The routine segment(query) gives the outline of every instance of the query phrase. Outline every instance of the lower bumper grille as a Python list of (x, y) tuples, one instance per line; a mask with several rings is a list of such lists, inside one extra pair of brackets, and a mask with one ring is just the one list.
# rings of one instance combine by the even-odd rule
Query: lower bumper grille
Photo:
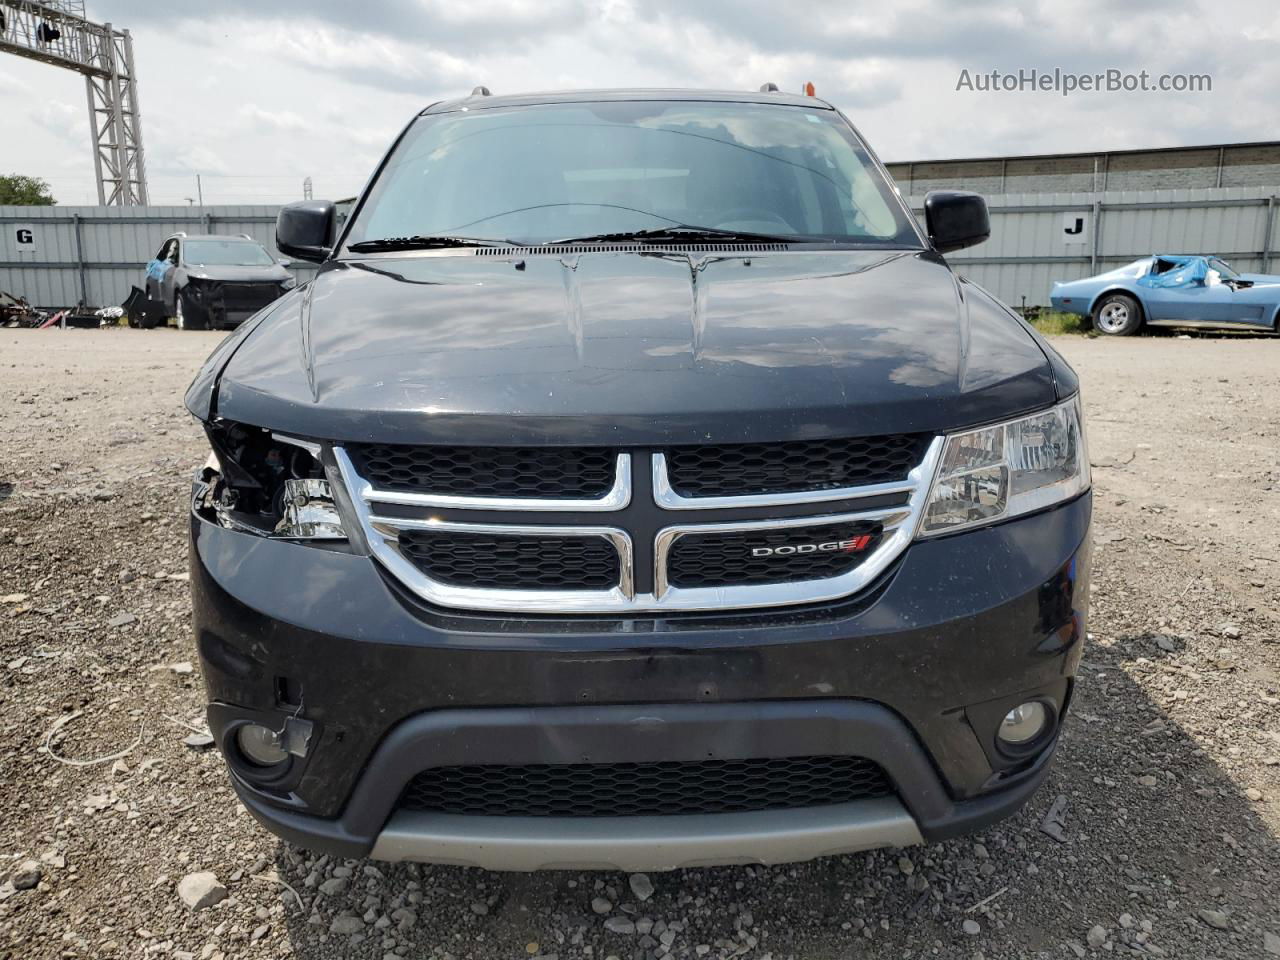
[(423, 573), (442, 583), (468, 587), (529, 590), (572, 589), (607, 590), (618, 585), (621, 575), (621, 562), (614, 545), (604, 538), (592, 536), (568, 537), (507, 536), (413, 529), (399, 531), (399, 544), (402, 554)]
[(879, 524), (845, 523), (709, 534), (688, 533), (682, 536), (672, 545), (668, 561), (669, 581), (673, 586), (690, 588), (808, 581), (838, 576), (855, 569), (875, 547), (881, 536)]
[(587, 817), (664, 815), (738, 812), (820, 806), (894, 795), (894, 790), (884, 771), (873, 761), (848, 755), (665, 762), (543, 765), (481, 765), (432, 768), (417, 775), (405, 789), (398, 804), (401, 809), (468, 815)]

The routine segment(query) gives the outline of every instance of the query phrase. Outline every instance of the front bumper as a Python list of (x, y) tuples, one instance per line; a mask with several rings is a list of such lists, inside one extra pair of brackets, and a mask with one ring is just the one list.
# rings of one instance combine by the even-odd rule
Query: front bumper
[[(1033, 794), (1048, 771), (1053, 743), (996, 791), (967, 801), (953, 801), (911, 729), (886, 707), (862, 701), (806, 700), (785, 702), (429, 711), (402, 722), (377, 748), (341, 815), (330, 820), (277, 808), (241, 780), (233, 781), (244, 804), (269, 830), (303, 846), (347, 857), (440, 862), (504, 870), (581, 869), (660, 870), (725, 863), (778, 863), (886, 846), (904, 846), (975, 831), (1014, 812)], [(733, 813), (621, 817), (475, 816), (389, 809), (403, 785), (426, 765), (450, 766), (475, 762), (477, 755), (494, 764), (686, 761), (708, 757), (769, 757), (801, 754), (854, 754), (877, 762), (894, 780), (899, 796), (804, 808)]]
[(201, 280), (189, 282), (182, 292), (185, 299), (186, 308), (198, 314), (197, 320), (217, 326), (236, 326), (288, 292), (278, 282)]
[[(1082, 645), (1088, 592), (1090, 495), (1048, 511), (984, 529), (917, 543), (860, 599), (818, 608), (659, 617), (496, 618), (425, 608), (409, 598), (364, 555), (255, 538), (192, 517), (192, 580), (197, 640), (209, 696), (211, 728), (225, 753), (235, 755), (227, 733), (240, 718), (302, 715), (315, 726), (305, 757), (280, 784), (254, 784), (231, 763), (233, 781), (247, 808), (273, 832), (310, 847), (348, 856), (445, 861), (512, 870), (559, 866), (655, 869), (703, 863), (773, 862), (946, 837), (981, 828), (1024, 804), (1047, 773), (1054, 740), (1029, 757), (1005, 758), (995, 746), (994, 727), (1010, 706), (1036, 695), (1065, 712)], [(892, 779), (898, 796), (813, 808), (679, 816), (575, 818), (466, 816), (397, 810), (397, 798), (412, 775), (432, 766), (803, 756), (827, 752), (875, 759)]]

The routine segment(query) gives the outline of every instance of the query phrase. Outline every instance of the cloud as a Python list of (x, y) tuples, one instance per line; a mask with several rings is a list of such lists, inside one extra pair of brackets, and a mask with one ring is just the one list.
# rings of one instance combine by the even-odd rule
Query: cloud
[(0, 71), (0, 89), (11, 95), (32, 93), (32, 87), (15, 74), (7, 71)]
[(68, 144), (73, 144), (86, 139), (88, 135), (87, 108), (83, 105), (76, 106), (60, 100), (52, 99), (45, 99), (39, 101), (27, 111), (27, 117), (39, 124), (42, 128)]
[[(754, 89), (767, 80), (796, 92), (806, 80), (851, 118), (882, 158), (895, 160), (1107, 149), (1261, 139), (1280, 129), (1280, 102), (1273, 93), (1280, 54), (1280, 8), (1243, 0), (1135, 0), (1119, 11), (1105, 0), (1031, 0), (1013, 5), (1005, 0), (808, 0), (801, 6), (770, 0), (607, 0), (416, 0), (355, 4), (345, 0), (318, 0), (296, 9), (238, 0), (211, 5), (145, 4), (138, 0), (90, 0), (90, 15), (132, 29), (149, 169), (180, 202), (190, 171), (222, 175), (216, 196), (227, 201), (291, 195), (311, 175), (318, 191), (347, 196), (360, 187), (386, 147), (415, 113), (436, 100), (466, 95), (479, 82), (499, 93), (550, 89), (640, 86)], [(92, 160), (80, 78), (52, 67), (9, 58), (0, 77), (0, 116), (5, 116), (6, 161), (16, 168), (80, 178), (59, 193), (92, 195)], [(1214, 92), (1204, 95), (976, 93), (955, 91), (958, 73), (1033, 68), (1083, 73), (1107, 69), (1210, 73)]]
[(226, 162), (218, 152), (206, 146), (198, 145), (186, 148), (177, 154), (178, 163), (180, 167), (192, 172), (215, 174), (222, 174), (227, 172), (229, 168)]
[(470, 3), (463, 0), (398, 0), (394, 2), (351, 3), (347, 0), (316, 0), (287, 13), (255, 0), (221, 0), (216, 7), (144, 3), (137, 0), (124, 0), (110, 4), (116, 22), (148, 23), (159, 26), (192, 25), (216, 34), (229, 23), (243, 27), (274, 20), (287, 26), (325, 25), (350, 34), (399, 38), (412, 37), (432, 47), (474, 51), (532, 44), (545, 34), (574, 28), (590, 16), (591, 4), (583, 0), (490, 0), (484, 3)]
[(449, 52), (377, 35), (344, 33), (330, 26), (303, 26), (269, 22), (260, 25), (248, 40), (248, 52), (261, 56), (274, 56), (308, 70), (323, 71), (331, 77), (340, 77), (351, 83), (409, 93), (464, 84), (475, 74), (469, 62)]
[(250, 103), (242, 106), (238, 111), (239, 116), (253, 129), (269, 132), (293, 132), (308, 129), (307, 121), (299, 114), (289, 111), (270, 111), (262, 108), (255, 104)]

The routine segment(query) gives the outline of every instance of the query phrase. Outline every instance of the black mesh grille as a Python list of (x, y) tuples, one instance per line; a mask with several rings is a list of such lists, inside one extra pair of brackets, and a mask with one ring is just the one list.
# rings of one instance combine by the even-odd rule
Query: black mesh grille
[(376, 488), (389, 491), (470, 496), (566, 499), (593, 499), (605, 496), (613, 486), (617, 451), (597, 448), (430, 447), (360, 444), (346, 448), (358, 471)]
[(607, 589), (619, 584), (620, 562), (616, 549), (607, 539), (594, 536), (568, 537), (505, 536), (424, 530), (401, 530), (398, 538), (401, 551), (419, 570), (434, 580), (459, 586), (527, 590), (552, 589)]
[[(676, 587), (706, 587), (816, 580), (840, 575), (857, 567), (876, 546), (881, 535), (878, 525), (863, 523), (845, 523), (718, 534), (687, 534), (678, 538), (672, 546), (668, 564), (668, 580)], [(767, 555), (756, 555), (766, 549), (775, 551)]]
[(446, 813), (503, 816), (634, 816), (732, 812), (817, 806), (891, 795), (894, 789), (879, 766), (865, 758), (834, 756), (734, 759), (681, 762), (609, 763), (508, 766), (504, 765), (439, 767), (421, 772), (407, 786), (400, 800), (401, 808)]
[(665, 450), (670, 481), (674, 489), (684, 496), (725, 496), (827, 489), (903, 480), (921, 458), (928, 438), (917, 435), (891, 435), (878, 437), (754, 444), (678, 447)]
[(221, 287), (222, 302), (225, 308), (232, 309), (257, 309), (273, 301), (282, 295), (283, 291), (279, 284), (274, 282), (251, 283), (247, 282), (224, 282)]

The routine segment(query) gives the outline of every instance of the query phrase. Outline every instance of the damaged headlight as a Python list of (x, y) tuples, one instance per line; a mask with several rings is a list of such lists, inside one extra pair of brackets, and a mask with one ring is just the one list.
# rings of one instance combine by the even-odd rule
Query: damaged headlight
[(921, 537), (946, 533), (1023, 515), (1072, 498), (1087, 490), (1091, 481), (1079, 396), (1047, 411), (989, 427), (948, 436), (920, 530)]
[(334, 501), (329, 481), (322, 479), (291, 479), (285, 481), (285, 493), (283, 501), (283, 516), (276, 528), (276, 535), (284, 537), (306, 539), (345, 539), (346, 535)]
[(261, 536), (299, 540), (343, 540), (347, 535), (322, 463), (319, 445), (239, 424), (220, 422), (205, 425), (214, 452), (198, 476), (194, 507), (223, 527)]

